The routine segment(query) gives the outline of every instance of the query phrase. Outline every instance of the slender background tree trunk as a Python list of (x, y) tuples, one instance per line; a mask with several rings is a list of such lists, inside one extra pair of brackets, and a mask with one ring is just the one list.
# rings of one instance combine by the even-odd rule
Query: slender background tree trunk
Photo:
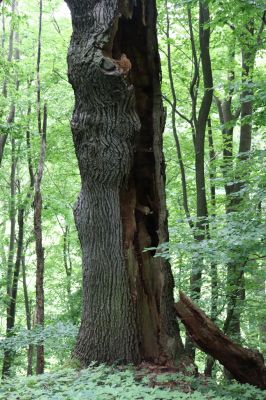
[[(42, 0), (40, 0), (39, 32), (38, 37), (37, 73), (37, 113), (38, 129), (40, 137), (40, 147), (38, 169), (35, 177), (34, 192), (34, 232), (36, 248), (37, 265), (36, 268), (36, 324), (40, 326), (44, 326), (44, 262), (45, 264), (44, 255), (42, 225), (42, 197), (41, 186), (43, 175), (44, 166), (46, 151), (46, 140), (47, 118), (47, 107), (44, 103), (43, 112), (43, 123), (41, 116), (41, 88), (40, 73), (41, 51), (42, 19)], [(40, 374), (44, 372), (44, 345), (40, 343), (37, 347), (36, 374)]]

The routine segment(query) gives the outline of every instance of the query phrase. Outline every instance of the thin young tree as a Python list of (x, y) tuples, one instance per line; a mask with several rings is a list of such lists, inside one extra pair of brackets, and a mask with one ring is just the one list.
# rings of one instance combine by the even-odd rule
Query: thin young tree
[[(20, 263), (20, 256), (23, 244), (23, 217), (20, 213), (18, 217), (19, 229), (19, 239), (17, 245), (17, 258), (14, 266), (14, 257), (16, 250), (16, 223), (17, 211), (16, 196), (17, 188), (16, 175), (17, 163), (18, 163), (16, 151), (16, 139), (12, 133), (11, 140), (11, 163), (10, 186), (10, 207), (9, 211), (10, 221), (10, 230), (9, 245), (7, 265), (7, 306), (6, 329), (6, 335), (10, 336), (14, 327), (15, 319), (15, 308), (13, 298), (14, 294), (16, 298), (17, 288), (17, 282), (18, 278), (17, 273)], [(15, 32), (11, 21), (9, 40), (8, 61), (11, 63), (13, 56), (15, 60), (19, 60), (19, 51), (18, 47), (19, 41), (18, 31)], [(12, 352), (9, 350), (5, 350), (2, 371), (3, 377), (9, 375), (11, 366)], [(7, 120), (7, 124), (13, 124), (15, 121), (16, 107), (14, 101), (12, 99), (9, 114)], [(2, 160), (4, 150), (7, 138), (7, 134), (0, 136), (0, 165)], [(12, 1), (12, 13), (11, 17), (12, 19), (17, 11), (17, 1)], [(3, 92), (4, 96), (7, 97), (7, 81), (4, 79)], [(19, 83), (17, 78), (15, 78), (14, 83), (17, 92), (19, 88)], [(16, 42), (16, 46), (14, 49), (14, 40)]]
[[(11, 17), (9, 37), (8, 46), (8, 52), (7, 59), (8, 63), (11, 63), (13, 59), (13, 56), (18, 56), (18, 50), (14, 53), (14, 40), (15, 32), (13, 20), (15, 17), (18, 5), (17, 0), (12, 0), (11, 7)], [(5, 148), (8, 136), (8, 133), (5, 132), (0, 135), (0, 167), (2, 162)], [(7, 124), (11, 125), (14, 121), (15, 117), (15, 105), (13, 100), (12, 100), (9, 108), (9, 112), (7, 118)], [(6, 77), (3, 83), (2, 93), (5, 98), (9, 97), (8, 96), (8, 85)], [(3, 20), (2, 28), (3, 26), (2, 37), (2, 48), (4, 51), (5, 41), (5, 24), (4, 13), (3, 15)]]
[[(43, 112), (43, 120), (42, 122), (41, 105), (41, 85), (40, 74), (41, 52), (42, 22), (43, 13), (42, 4), (42, 0), (40, 0), (39, 17), (38, 47), (37, 60), (37, 117), (38, 129), (40, 137), (40, 141), (39, 160), (36, 175), (35, 173), (34, 192), (34, 231), (37, 261), (36, 274), (36, 325), (44, 326), (44, 253), (42, 227), (42, 197), (41, 186), (43, 175), (46, 150), (46, 140), (47, 118), (47, 107), (44, 103)], [(44, 345), (40, 343), (37, 347), (36, 374), (40, 374), (44, 372)]]
[[(249, 159), (252, 141), (252, 127), (253, 105), (254, 98), (253, 93), (253, 77), (256, 54), (261, 45), (262, 36), (265, 25), (265, 12), (263, 12), (256, 30), (256, 23), (254, 17), (250, 18), (247, 23), (239, 28), (232, 23), (230, 25), (232, 34), (234, 38), (233, 43), (229, 49), (229, 57), (228, 64), (230, 68), (228, 71), (228, 85), (230, 88), (228, 95), (222, 100), (216, 97), (216, 102), (222, 127), (223, 147), (223, 173), (225, 181), (225, 187), (226, 199), (225, 203), (226, 213), (230, 214), (239, 210), (239, 207), (243, 204), (245, 187), (248, 175), (245, 167)], [(244, 279), (244, 267), (246, 263), (246, 259), (228, 263), (227, 268), (227, 279), (228, 283), (227, 298), (227, 315), (224, 324), (224, 331), (239, 341), (241, 337), (241, 305), (245, 296)], [(241, 75), (242, 87), (240, 95), (240, 106), (234, 111), (232, 99), (235, 94), (234, 86), (235, 80), (235, 69), (234, 71), (236, 38), (238, 38), (241, 49), (242, 68)], [(234, 128), (238, 119), (240, 119), (240, 132), (237, 156), (234, 156)], [(252, 11), (252, 6), (248, 11)]]

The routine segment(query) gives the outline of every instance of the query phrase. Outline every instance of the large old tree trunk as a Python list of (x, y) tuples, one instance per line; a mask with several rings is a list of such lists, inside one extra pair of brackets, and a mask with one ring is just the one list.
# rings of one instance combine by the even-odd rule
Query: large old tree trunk
[(100, 0), (67, 0), (72, 16), (73, 32), (68, 56), (69, 78), (75, 93), (75, 108), (72, 120), (72, 132), (81, 175), (82, 186), (75, 212), (75, 218), (83, 254), (83, 313), (78, 339), (73, 354), (85, 366), (94, 360), (101, 362), (138, 362), (144, 359), (156, 362), (174, 361), (182, 354), (183, 350), (174, 314), (173, 291), (173, 278), (169, 264), (159, 257), (153, 259), (154, 251), (143, 252), (145, 247), (154, 247), (167, 240), (167, 218), (164, 188), (164, 162), (162, 152), (162, 135), (164, 120), (160, 88), (160, 65), (156, 35), (156, 6), (154, 0)]

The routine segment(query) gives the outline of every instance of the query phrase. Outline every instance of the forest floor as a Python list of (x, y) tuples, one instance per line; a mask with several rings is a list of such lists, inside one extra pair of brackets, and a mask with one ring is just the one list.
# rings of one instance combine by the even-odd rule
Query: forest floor
[(92, 366), (86, 369), (78, 371), (73, 369), (63, 369), (62, 371), (53, 373), (47, 373), (37, 376), (15, 378), (11, 380), (2, 381), (0, 388), (0, 400), (85, 400), (89, 399), (100, 400), (147, 400), (164, 400), (168, 399), (177, 400), (266, 400), (266, 393), (249, 385), (241, 385), (237, 383), (225, 384), (218, 384), (211, 380), (202, 377), (196, 378), (173, 372), (164, 372), (155, 368), (150, 367), (138, 369), (131, 367), (108, 367), (101, 365), (99, 366)]

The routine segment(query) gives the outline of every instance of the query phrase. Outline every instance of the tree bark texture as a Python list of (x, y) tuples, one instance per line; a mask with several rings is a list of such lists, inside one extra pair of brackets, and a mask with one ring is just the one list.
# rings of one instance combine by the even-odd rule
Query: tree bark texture
[[(11, 20), (9, 38), (8, 55), (7, 60), (10, 64), (12, 61), (14, 45), (14, 36), (18, 45), (18, 33), (14, 29), (14, 25)], [(8, 135), (7, 133), (2, 133), (0, 136), (0, 168), (2, 163), (4, 152), (5, 147)], [(9, 109), (9, 113), (7, 119), (7, 124), (13, 124), (15, 117), (15, 105), (13, 101), (12, 102)], [(17, 10), (18, 3), (16, 0), (12, 0), (11, 9), (12, 16), (14, 16)], [(8, 94), (7, 87), (7, 79), (4, 79), (2, 93), (6, 99)], [(19, 59), (19, 53), (18, 49), (15, 49), (14, 54), (14, 59), (17, 60)], [(2, 47), (4, 51), (4, 43), (5, 39), (2, 39)], [(18, 91), (18, 81), (16, 81), (16, 86)], [(5, 33), (3, 32), (3, 38)]]
[(66, 275), (67, 283), (66, 281), (66, 286), (68, 302), (68, 307), (71, 319), (74, 323), (75, 319), (73, 307), (72, 292), (72, 265), (70, 257), (69, 248), (69, 227), (66, 223), (65, 229), (62, 225), (63, 235), (63, 256), (64, 264)]
[(116, 361), (137, 363), (143, 359), (155, 362), (174, 361), (182, 352), (182, 346), (174, 315), (173, 290), (174, 282), (169, 264), (159, 257), (153, 258), (155, 251), (142, 252), (145, 247), (155, 247), (168, 240), (167, 231), (167, 217), (164, 188), (164, 161), (162, 151), (162, 134), (164, 119), (160, 87), (160, 65), (156, 35), (156, 6), (154, 0), (138, 1), (87, 1), (67, 0), (72, 15), (73, 33), (68, 55), (69, 78), (75, 93), (75, 107), (72, 120), (72, 132), (81, 175), (82, 186), (75, 210), (75, 218), (83, 254), (83, 306), (82, 319), (77, 342), (73, 355), (85, 366), (92, 361), (112, 363)]
[[(46, 151), (46, 139), (47, 117), (47, 108), (44, 104), (43, 122), (41, 134), (40, 153), (37, 173), (35, 178), (34, 209), (34, 231), (36, 254), (36, 324), (44, 327), (44, 276), (45, 260), (43, 243), (42, 224), (42, 197), (41, 186), (43, 174)], [(40, 374), (44, 372), (44, 366), (45, 362), (44, 357), (44, 347), (42, 344), (37, 346), (36, 374)]]
[[(199, 64), (195, 44), (193, 29), (192, 18), (190, 6), (188, 8), (188, 16), (192, 50), (192, 56), (194, 64), (194, 75), (191, 82), (190, 88), (190, 92), (192, 103), (192, 116), (194, 123), (193, 137), (195, 153), (195, 173), (197, 212), (196, 232), (194, 235), (196, 241), (200, 242), (210, 235), (208, 219), (208, 210), (206, 193), (205, 170), (205, 141), (208, 118), (211, 107), (213, 95), (213, 84), (212, 69), (210, 53), (210, 37), (211, 33), (209, 25), (210, 19), (209, 5), (203, 0), (199, 0), (199, 32), (200, 54), (202, 69), (204, 92), (200, 104), (198, 112), (197, 111), (197, 92), (199, 81)], [(193, 299), (199, 300), (201, 293), (203, 260), (197, 260), (197, 263), (192, 264), (190, 280), (190, 292)], [(189, 337), (187, 337), (185, 346), (187, 354), (193, 359), (195, 358), (195, 349)]]
[(262, 389), (266, 389), (266, 369), (263, 357), (261, 353), (244, 348), (230, 340), (223, 332), (218, 329), (215, 325), (185, 294), (180, 292), (180, 300), (175, 306), (177, 314), (186, 327), (194, 342), (205, 352), (209, 354), (226, 367), (231, 373), (235, 379), (242, 383), (248, 383)]
[[(7, 292), (8, 302), (11, 297), (12, 287), (12, 277), (14, 260), (15, 242), (16, 213), (17, 212), (16, 207), (16, 169), (17, 163), (16, 154), (15, 139), (11, 139), (11, 155), (12, 159), (11, 163), (10, 186), (10, 207), (9, 205), (10, 227), (9, 248), (8, 252), (7, 275)], [(8, 316), (8, 309), (7, 314)]]
[[(45, 260), (43, 243), (42, 222), (42, 194), (41, 187), (43, 175), (46, 152), (47, 114), (47, 107), (46, 102), (43, 107), (43, 122), (42, 124), (41, 103), (41, 85), (40, 72), (41, 60), (42, 38), (42, 27), (43, 5), (42, 0), (40, 0), (39, 7), (39, 19), (38, 42), (36, 73), (37, 91), (37, 116), (38, 130), (40, 137), (40, 148), (38, 166), (34, 182), (34, 231), (36, 254), (36, 324), (40, 326), (44, 326), (44, 276)], [(36, 347), (36, 373), (40, 374), (44, 372), (45, 359), (44, 352), (44, 347), (42, 343)], [(30, 178), (32, 178), (31, 162), (29, 158), (30, 153), (28, 153), (28, 163)]]
[[(212, 102), (213, 94), (213, 85), (212, 70), (209, 46), (210, 46), (210, 27), (206, 26), (210, 21), (209, 9), (207, 4), (204, 0), (199, 2), (199, 33), (200, 49), (204, 89), (204, 94), (201, 103), (196, 123), (195, 148), (196, 187), (197, 197), (197, 216), (199, 220), (197, 224), (198, 228), (204, 231), (205, 230), (204, 226), (208, 217), (208, 212), (206, 196), (204, 155), (205, 145), (205, 138), (207, 123)], [(199, 241), (201, 238), (201, 234), (199, 234)]]
[[(24, 297), (25, 309), (26, 323), (28, 331), (30, 331), (32, 327), (31, 320), (31, 309), (29, 297), (26, 276), (26, 275), (25, 254), (24, 256), (23, 254), (21, 261), (22, 271), (23, 289)], [(27, 367), (27, 376), (32, 375), (33, 371), (32, 365), (33, 363), (33, 359), (34, 345), (30, 344), (27, 350), (27, 362), (28, 360)]]
[[(22, 256), (23, 250), (24, 228), (24, 208), (20, 208), (18, 211), (18, 233), (17, 248), (16, 261), (14, 267), (12, 284), (11, 291), (11, 295), (9, 299), (9, 304), (7, 310), (7, 314), (6, 333), (7, 337), (11, 336), (13, 333), (12, 331), (15, 325), (15, 324), (17, 297), (18, 286), (20, 270)], [(13, 352), (9, 350), (4, 352), (4, 356), (2, 372), (3, 377), (10, 375), (10, 368), (11, 368)]]

